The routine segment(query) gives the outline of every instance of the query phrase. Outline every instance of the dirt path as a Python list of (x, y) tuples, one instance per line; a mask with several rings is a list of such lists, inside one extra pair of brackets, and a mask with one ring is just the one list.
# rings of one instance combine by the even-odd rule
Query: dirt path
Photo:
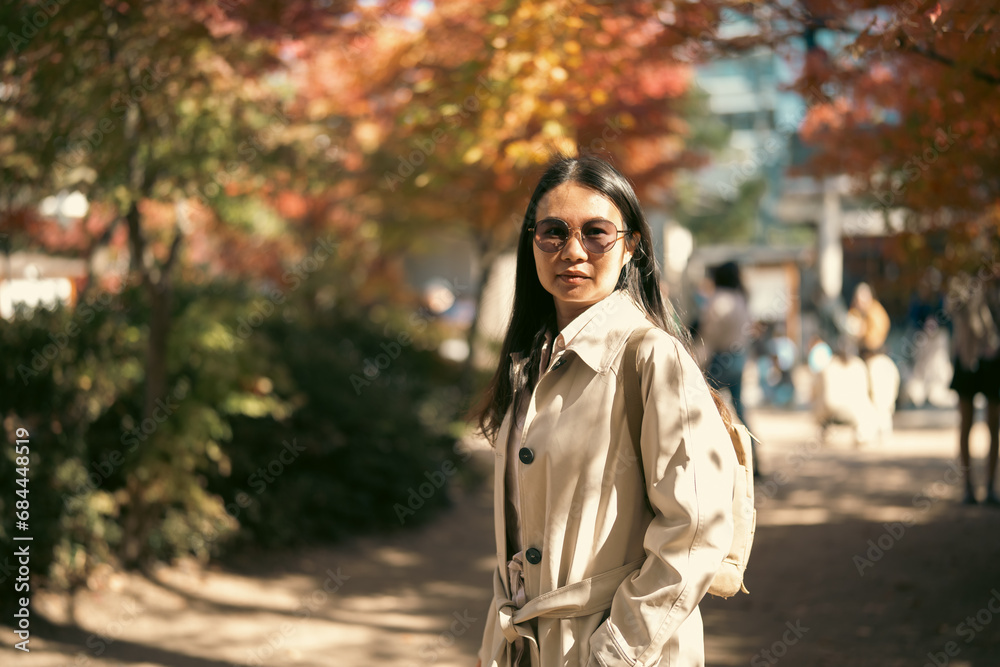
[[(703, 602), (709, 665), (914, 666), (949, 664), (955, 667), (1000, 667), (1000, 615), (989, 608), (1000, 610), (1000, 510), (957, 505), (960, 489), (949, 470), (955, 445), (954, 417), (948, 413), (912, 412), (898, 415), (896, 436), (882, 447), (856, 451), (842, 432), (821, 448), (810, 439), (814, 431), (806, 413), (754, 413), (753, 428), (767, 442), (761, 456), (767, 478), (758, 488), (759, 528), (747, 583), (752, 595)], [(162, 568), (152, 581), (132, 574), (109, 577), (99, 588), (79, 594), (72, 612), (62, 596), (35, 595), (32, 653), (13, 651), (9, 638), (0, 649), (0, 664), (11, 667), (103, 666), (226, 667), (232, 665), (425, 667), (474, 665), (488, 600), (492, 559), (491, 491), (488, 487), (456, 495), (454, 508), (432, 524), (386, 537), (360, 539), (346, 545), (248, 558), (224, 569)], [(981, 469), (987, 438), (983, 425), (977, 425), (972, 442)], [(490, 452), (479, 452), (476, 459), (491, 466)]]

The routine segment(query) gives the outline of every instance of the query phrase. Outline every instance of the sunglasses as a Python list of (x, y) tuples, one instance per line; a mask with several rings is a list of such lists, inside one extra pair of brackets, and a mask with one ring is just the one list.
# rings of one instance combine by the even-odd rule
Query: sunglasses
[(571, 235), (579, 234), (581, 243), (588, 252), (598, 254), (603, 254), (611, 250), (620, 236), (636, 233), (628, 230), (619, 230), (612, 222), (605, 220), (591, 220), (587, 222), (579, 229), (571, 228), (565, 221), (558, 219), (545, 219), (534, 224), (531, 228), (534, 232), (533, 236), (535, 245), (542, 251), (546, 253), (552, 253), (559, 252), (567, 243)]

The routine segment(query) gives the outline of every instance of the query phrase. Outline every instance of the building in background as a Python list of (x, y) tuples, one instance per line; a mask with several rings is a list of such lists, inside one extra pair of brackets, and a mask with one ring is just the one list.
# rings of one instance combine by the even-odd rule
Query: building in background
[(713, 163), (697, 175), (697, 182), (704, 197), (733, 201), (739, 196), (741, 186), (754, 181), (763, 181), (764, 190), (751, 232), (750, 241), (764, 244), (785, 229), (779, 225), (775, 212), (782, 194), (784, 175), (790, 163), (791, 143), (804, 112), (804, 103), (797, 94), (782, 90), (782, 86), (792, 81), (790, 70), (777, 54), (763, 49), (740, 59), (720, 60), (698, 67), (695, 84), (707, 95), (709, 109), (729, 129), (729, 142)]
[[(698, 204), (707, 213), (684, 221), (697, 238), (679, 284), (672, 285), (671, 295), (682, 311), (696, 314), (699, 289), (709, 269), (726, 261), (736, 261), (741, 267), (753, 319), (762, 325), (759, 330), (780, 329), (802, 350), (814, 326), (802, 321), (802, 303), (810, 298), (815, 286), (821, 249), (817, 246), (817, 210), (809, 209), (810, 219), (790, 221), (780, 217), (788, 192), (786, 173), (792, 162), (794, 141), (807, 105), (799, 95), (784, 88), (793, 81), (793, 69), (777, 54), (764, 48), (739, 58), (715, 60), (697, 68), (696, 87), (706, 97), (708, 109), (728, 130), (728, 143), (717, 153), (712, 163), (690, 176)], [(722, 26), (723, 36), (734, 37), (749, 30), (751, 24), (733, 13)]]
[[(76, 304), (78, 293), (87, 277), (87, 261), (83, 259), (58, 257), (36, 252), (10, 252), (9, 236), (0, 234), (0, 318), (11, 320), (19, 306), (29, 311), (39, 308), (55, 309), (59, 304), (72, 306)], [(89, 209), (89, 203), (83, 193), (62, 191), (56, 195), (47, 197), (39, 205), (39, 214), (53, 218), (64, 225), (84, 217)]]
[(86, 279), (87, 269), (86, 260), (48, 256), (40, 253), (18, 252), (0, 255), (0, 318), (12, 319), (18, 306), (31, 310), (42, 307), (52, 309), (61, 304), (75, 306), (81, 281)]

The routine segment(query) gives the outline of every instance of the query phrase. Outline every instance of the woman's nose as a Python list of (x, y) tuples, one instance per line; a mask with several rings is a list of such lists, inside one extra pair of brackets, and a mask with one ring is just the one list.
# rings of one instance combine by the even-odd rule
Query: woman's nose
[(582, 230), (571, 229), (567, 240), (560, 253), (560, 257), (564, 259), (587, 259), (589, 255), (582, 243)]

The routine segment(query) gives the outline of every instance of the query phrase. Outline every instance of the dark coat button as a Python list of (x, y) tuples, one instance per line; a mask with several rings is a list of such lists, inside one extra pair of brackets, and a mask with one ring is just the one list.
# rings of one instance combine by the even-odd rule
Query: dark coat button
[(533, 453), (528, 447), (524, 447), (519, 450), (519, 458), (522, 463), (527, 464), (532, 464), (534, 457)]
[(541, 559), (541, 553), (538, 549), (534, 548), (528, 548), (525, 553), (527, 561), (532, 564), (536, 564), (540, 563)]
[(561, 358), (554, 362), (552, 368), (554, 370), (558, 368), (565, 363), (565, 358)]

